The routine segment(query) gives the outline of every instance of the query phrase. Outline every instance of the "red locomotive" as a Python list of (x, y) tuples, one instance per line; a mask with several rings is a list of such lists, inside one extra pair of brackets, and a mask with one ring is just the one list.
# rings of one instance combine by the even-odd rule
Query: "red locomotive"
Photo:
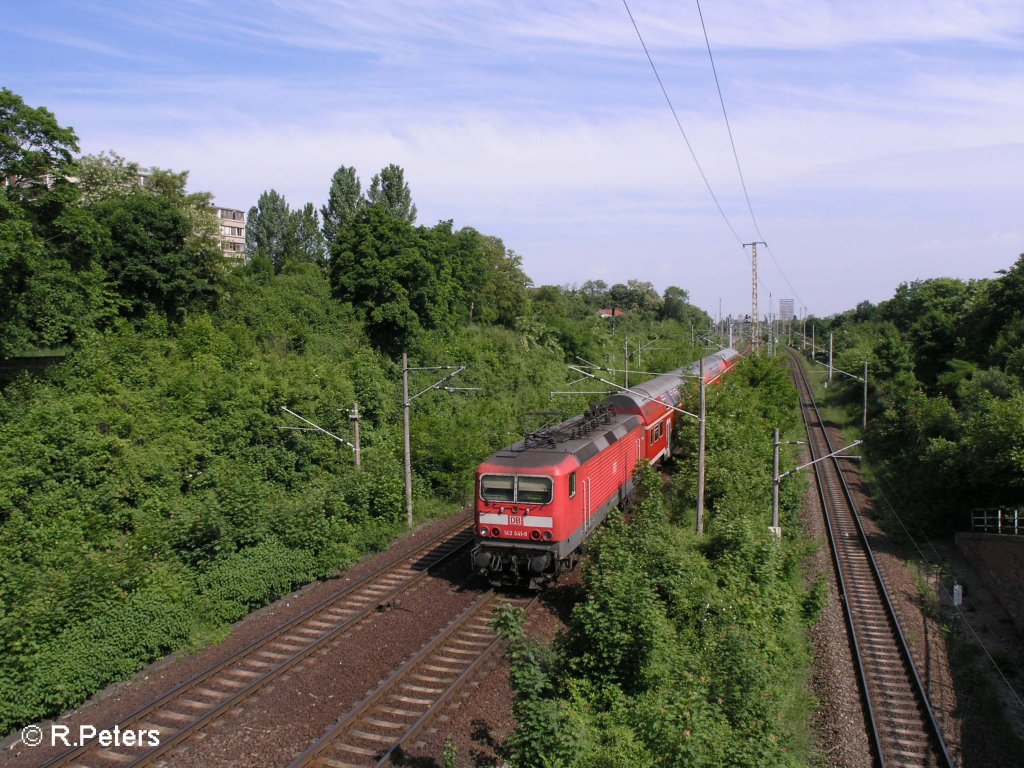
[[(580, 547), (612, 508), (624, 502), (632, 491), (632, 475), (642, 458), (656, 463), (669, 453), (676, 412), (666, 405), (679, 407), (686, 378), (699, 376), (700, 362), (677, 369), (610, 397), (583, 414), (527, 436), (525, 440), (498, 452), (477, 468), (476, 545), (471, 555), (473, 569), (494, 584), (529, 583), (530, 588), (542, 588), (556, 579), (564, 564), (575, 561)], [(714, 383), (738, 362), (739, 352), (726, 349), (703, 359), (706, 383)]]

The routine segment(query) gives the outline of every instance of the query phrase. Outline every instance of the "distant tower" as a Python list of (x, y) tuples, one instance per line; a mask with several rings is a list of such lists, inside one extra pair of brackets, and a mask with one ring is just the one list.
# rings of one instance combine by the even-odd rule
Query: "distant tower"
[(779, 310), (779, 318), (782, 323), (789, 323), (794, 317), (794, 299), (780, 299)]
[(742, 244), (751, 246), (752, 252), (751, 258), (752, 264), (752, 301), (751, 324), (752, 346), (757, 350), (760, 346), (760, 322), (758, 302), (757, 247), (758, 244), (767, 245), (762, 241), (753, 241), (755, 242)]

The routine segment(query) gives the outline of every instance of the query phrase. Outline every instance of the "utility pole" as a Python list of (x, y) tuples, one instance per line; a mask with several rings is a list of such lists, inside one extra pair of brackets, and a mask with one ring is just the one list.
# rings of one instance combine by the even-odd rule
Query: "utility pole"
[(862, 429), (866, 431), (867, 421), (868, 389), (868, 362), (865, 358), (864, 365), (864, 373), (863, 380), (864, 378), (863, 395), (863, 412)]
[[(407, 352), (403, 352), (402, 357), (403, 379), (403, 427), (404, 466), (407, 524), (411, 529), (413, 522), (412, 482), (411, 457), (410, 416), (412, 402), (421, 396), (434, 389), (443, 389), (448, 392), (461, 391), (474, 391), (479, 388), (465, 388), (443, 387), (444, 384), (465, 370), (466, 366), (455, 366), (409, 367), (408, 362)], [(414, 395), (409, 396), (409, 371), (446, 370), (451, 371), (439, 380)]]
[(830, 330), (829, 337), (829, 371), (828, 382), (831, 386), (833, 375), (833, 332), (834, 331)]
[(408, 365), (407, 352), (403, 351), (402, 356), (403, 380), (403, 439), (404, 461), (404, 478), (407, 521), (407, 526), (412, 529), (413, 523), (412, 483), (411, 460), (410, 417), (411, 404), (408, 379), (409, 369)]
[(636, 353), (638, 357), (637, 368), (638, 372), (643, 370), (642, 361), (642, 352), (651, 347), (660, 339), (656, 337), (643, 344), (638, 343), (636, 350)]
[(629, 386), (629, 360), (628, 339), (628, 335), (625, 336), (624, 355), (624, 385), (627, 389)]
[(357, 401), (355, 401), (353, 410), (350, 413), (350, 418), (354, 423), (354, 450), (355, 468), (361, 468), (361, 453), (360, 430), (360, 420)]
[(841, 374), (862, 383), (863, 395), (862, 428), (866, 429), (867, 419), (868, 375), (868, 360), (864, 361), (864, 376), (860, 377), (843, 370), (815, 360), (814, 363), (829, 368), (830, 378), (833, 372)]
[(816, 350), (815, 331), (815, 327), (812, 322), (812, 360), (816, 358)]
[(744, 247), (751, 246), (752, 254), (751, 258), (752, 264), (752, 310), (751, 317), (752, 325), (751, 329), (752, 333), (752, 340), (755, 350), (759, 349), (760, 345), (759, 332), (760, 334), (760, 327), (758, 301), (757, 244), (768, 246), (764, 241), (754, 241), (754, 242), (743, 244)]
[[(781, 481), (786, 477), (829, 458), (836, 457), (840, 454), (864, 442), (859, 440), (825, 455), (790, 470), (780, 475), (779, 470), (779, 450), (780, 446), (779, 431), (776, 427), (773, 434), (774, 449), (773, 494), (772, 532), (781, 538), (781, 528), (779, 524), (779, 489)], [(803, 441), (787, 441), (788, 445), (803, 445)], [(839, 458), (859, 459), (859, 456)]]
[(700, 396), (699, 429), (698, 473), (697, 484), (697, 511), (696, 530), (697, 534), (702, 534), (704, 527), (704, 501), (705, 479), (705, 448), (706, 426), (706, 386), (704, 364), (704, 358), (700, 358), (699, 373), (700, 379), (699, 386)]
[(774, 428), (773, 433), (774, 452), (773, 461), (773, 485), (772, 508), (772, 520), (771, 529), (776, 535), (781, 536), (781, 529), (779, 523), (779, 488), (780, 484), (779, 475), (780, 449), (780, 439), (779, 428)]

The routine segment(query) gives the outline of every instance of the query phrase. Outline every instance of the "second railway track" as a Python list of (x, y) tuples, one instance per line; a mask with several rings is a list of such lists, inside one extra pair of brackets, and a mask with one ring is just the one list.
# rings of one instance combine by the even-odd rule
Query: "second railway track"
[(456, 524), (426, 541), (412, 553), (393, 561), (264, 635), (217, 664), (204, 670), (178, 686), (121, 719), (116, 724), (120, 730), (149, 731), (159, 734), (158, 745), (115, 748), (91, 741), (59, 755), (43, 767), (74, 766), (91, 768), (140, 766), (167, 759), (168, 754), (226, 713), (236, 710), (246, 699), (262, 690), (323, 647), (347, 633), (379, 608), (391, 603), (426, 577), (431, 570), (464, 551), (472, 541), (471, 528), (464, 527), (469, 518), (461, 517)]
[(490, 624), (493, 611), (500, 604), (515, 604), (527, 609), (537, 601), (537, 597), (515, 599), (487, 590), (481, 594), (432, 641), (404, 663), (384, 682), (290, 764), (289, 768), (381, 768), (391, 764), (440, 711), (442, 707), (470, 681), (476, 668), (500, 647), (500, 641)]
[(948, 752), (937, 722), (861, 522), (858, 511), (838, 458), (822, 459), (835, 451), (827, 426), (818, 409), (801, 362), (790, 349), (812, 460), (824, 459), (814, 465), (819, 499), (823, 509), (839, 591), (863, 699), (867, 725), (874, 749), (876, 764), (882, 767), (951, 768), (955, 765)]

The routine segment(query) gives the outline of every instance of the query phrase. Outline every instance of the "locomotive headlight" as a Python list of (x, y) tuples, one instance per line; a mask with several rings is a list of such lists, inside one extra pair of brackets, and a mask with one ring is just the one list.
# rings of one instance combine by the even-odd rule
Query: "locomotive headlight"
[(552, 535), (551, 531), (545, 531), (543, 535), (545, 540), (550, 540), (552, 539)]
[(483, 536), (487, 536), (489, 535), (489, 531), (486, 527), (482, 526), (481, 526), (479, 530), (480, 535)]

